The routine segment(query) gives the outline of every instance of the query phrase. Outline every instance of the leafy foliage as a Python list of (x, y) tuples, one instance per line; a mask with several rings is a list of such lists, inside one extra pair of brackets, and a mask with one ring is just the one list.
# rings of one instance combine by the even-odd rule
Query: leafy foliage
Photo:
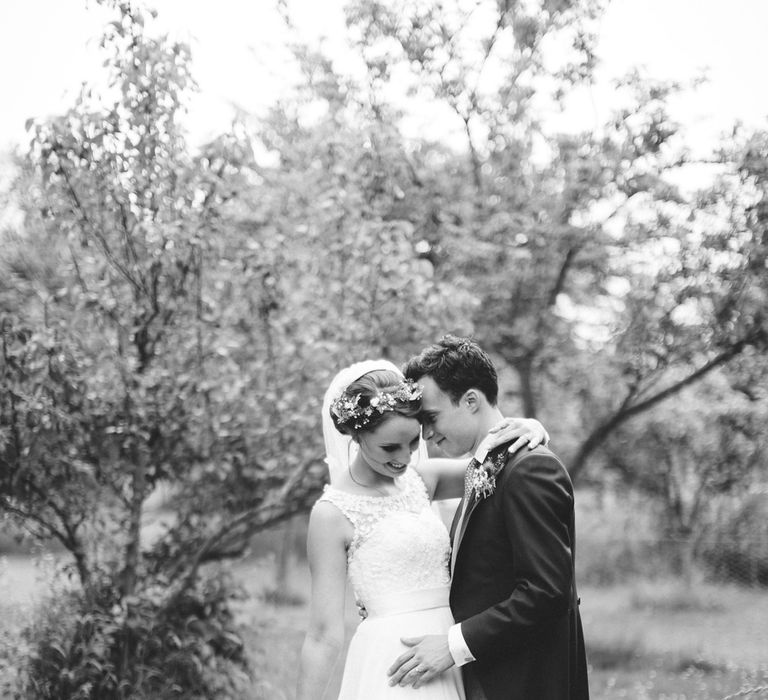
[(750, 493), (736, 503), (731, 503), (721, 508), (713, 529), (713, 536), (700, 547), (700, 556), (715, 580), (734, 581), (764, 586), (768, 585), (768, 535), (766, 528), (768, 509), (768, 500), (765, 493)]
[[(41, 539), (55, 539), (70, 553), (81, 587), (57, 646), (82, 645), (74, 656), (40, 644), (30, 680), (44, 693), (102, 698), (128, 684), (146, 693), (204, 692), (233, 650), (209, 641), (230, 631), (225, 595), (200, 582), (204, 563), (242, 555), (255, 533), (310, 506), (324, 481), (319, 410), (323, 390), (338, 367), (365, 357), (386, 356), (397, 362), (446, 331), (473, 334), (495, 355), (526, 415), (543, 414), (575, 477), (622, 478), (665, 504), (669, 528), (693, 528), (701, 514), (690, 499), (730, 495), (763, 458), (765, 395), (758, 388), (766, 370), (766, 134), (736, 132), (718, 155), (721, 175), (709, 190), (691, 195), (676, 185), (681, 168), (691, 166), (683, 135), (667, 105), (685, 86), (651, 81), (635, 71), (616, 88), (626, 101), (607, 124), (585, 135), (552, 133), (541, 116), (592, 75), (597, 1), (412, 3), (356, 0), (347, 6), (348, 26), (363, 64), (357, 81), (307, 46), (294, 48), (305, 84), (255, 125), (245, 120), (198, 150), (190, 149), (180, 123), (193, 84), (188, 47), (151, 34), (152, 16), (128, 1), (101, 0), (115, 17), (103, 36), (109, 87), (98, 95), (86, 88), (70, 110), (54, 119), (29, 122), (31, 142), (12, 195), (23, 224), (3, 234), (0, 282), (0, 507)], [(462, 144), (407, 137), (393, 84), (453, 121)], [(162, 487), (169, 494), (166, 524), (151, 542), (143, 526), (148, 499)], [(678, 420), (682, 403), (706, 400), (708, 411)], [(160, 687), (154, 669), (179, 662), (169, 686)], [(200, 623), (181, 635), (179, 616), (192, 606)], [(99, 687), (90, 662), (98, 656), (112, 686)]]
[[(472, 321), (475, 335), (517, 374), (517, 390), (527, 415), (534, 415), (550, 394), (577, 393), (592, 406), (579, 429), (583, 439), (566, 458), (575, 479), (618, 428), (749, 349), (765, 352), (765, 321), (754, 303), (764, 299), (764, 278), (749, 271), (766, 269), (760, 222), (762, 142), (759, 136), (723, 155), (724, 180), (701, 197), (685, 193), (677, 184), (682, 169), (693, 166), (678, 124), (670, 116), (668, 102), (687, 86), (650, 80), (635, 70), (616, 86), (624, 103), (606, 124), (584, 135), (551, 133), (541, 115), (590, 75), (594, 67), (593, 28), (600, 9), (596, 3), (438, 3), (426, 7), (411, 3), (380, 3), (363, 0), (352, 4), (347, 19), (358, 34), (361, 53), (371, 76), (372, 101), (380, 100), (385, 86), (411, 74), (415, 88), (463, 125), (464, 147), (457, 154), (431, 143), (420, 143), (412, 181), (412, 198), (422, 203), (412, 215), (438, 279), (470, 293), (476, 300)], [(601, 371), (581, 371), (598, 357)], [(554, 67), (552, 57), (562, 58), (562, 66)], [(607, 396), (600, 393), (600, 385), (611, 388)]]
[(229, 585), (222, 579), (205, 579), (198, 582), (171, 606), (167, 605), (168, 581), (145, 579), (132, 597), (121, 597), (115, 582), (105, 578), (90, 589), (90, 598), (72, 590), (63, 594), (38, 613), (38, 620), (27, 632), (32, 646), (23, 689), (25, 697), (46, 698), (181, 698), (242, 697), (246, 679), (242, 642), (234, 630), (229, 605), (230, 598)]
[[(62, 639), (95, 651), (59, 659), (41, 638), (40, 656), (29, 665), (30, 683), (42, 694), (104, 698), (128, 685), (144, 688), (131, 669), (144, 664), (150, 686), (170, 657), (163, 651), (165, 628), (139, 625), (129, 640), (122, 637), (127, 608), (160, 620), (175, 619), (197, 587), (204, 563), (242, 554), (254, 533), (309, 506), (324, 480), (319, 409), (325, 384), (338, 365), (363, 356), (387, 355), (413, 341), (412, 332), (436, 327), (448, 299), (415, 253), (412, 225), (398, 216), (397, 166), (386, 165), (401, 146), (371, 121), (341, 129), (338, 102), (328, 87), (329, 112), (311, 128), (290, 112), (277, 110), (260, 138), (270, 149), (281, 148), (281, 167), (266, 170), (257, 164), (242, 126), (191, 154), (179, 122), (191, 81), (187, 48), (150, 34), (151, 18), (129, 2), (105, 2), (118, 16), (103, 36), (111, 78), (107, 92), (97, 95), (85, 89), (73, 108), (60, 118), (31, 123), (31, 148), (22, 165), (14, 197), (25, 219), (3, 256), (0, 458), (0, 506), (41, 539), (56, 538), (72, 556), (82, 590), (76, 608), (81, 616), (61, 631)], [(172, 494), (165, 526), (152, 542), (143, 527), (147, 500), (161, 485)], [(180, 654), (197, 667), (202, 643), (228, 659), (225, 649), (210, 645), (204, 629), (192, 628)], [(162, 692), (200, 693), (200, 670), (176, 674)], [(95, 655), (120, 656), (120, 663), (100, 662), (109, 687), (97, 684), (88, 669)], [(212, 619), (226, 621), (224, 597), (219, 610), (207, 611)], [(153, 593), (162, 581), (170, 590), (161, 598)], [(63, 672), (66, 688), (52, 681)]]
[[(611, 469), (621, 474), (622, 481), (653, 495), (665, 504), (660, 529), (663, 536), (691, 538), (697, 535), (706, 535), (704, 526), (713, 520), (717, 503), (724, 497), (743, 496), (755, 481), (761, 482), (767, 475), (763, 466), (768, 445), (762, 428), (766, 418), (764, 405), (734, 391), (727, 375), (717, 371), (694, 388), (683, 390), (680, 397), (660, 405), (655, 411), (637, 419), (642, 431), (621, 428), (609, 451)], [(694, 405), (699, 407), (695, 412), (686, 408)]]

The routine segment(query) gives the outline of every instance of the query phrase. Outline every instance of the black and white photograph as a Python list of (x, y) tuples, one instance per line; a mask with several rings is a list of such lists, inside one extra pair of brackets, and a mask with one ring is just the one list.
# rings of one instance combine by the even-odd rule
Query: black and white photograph
[(1, 700), (768, 700), (768, 1), (759, 0), (1, 0), (0, 13), (0, 694)]

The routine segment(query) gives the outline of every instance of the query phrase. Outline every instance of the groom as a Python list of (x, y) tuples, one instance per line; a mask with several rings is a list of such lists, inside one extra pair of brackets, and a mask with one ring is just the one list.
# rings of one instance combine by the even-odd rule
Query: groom
[(447, 336), (409, 361), (404, 374), (421, 384), (424, 435), (452, 456), (474, 454), (467, 471), (466, 489), (452, 526), (453, 553), (450, 604), (456, 623), (446, 635), (434, 635), (402, 640), (409, 648), (390, 667), (390, 684), (421, 686), (454, 664), (461, 666), (468, 700), (587, 700), (589, 696), (583, 637), (574, 576), (574, 501), (572, 484), (564, 465), (545, 446), (508, 455), (504, 445), (487, 454), (481, 444), (489, 429), (503, 417), (497, 406), (497, 373), (488, 355), (470, 339)]

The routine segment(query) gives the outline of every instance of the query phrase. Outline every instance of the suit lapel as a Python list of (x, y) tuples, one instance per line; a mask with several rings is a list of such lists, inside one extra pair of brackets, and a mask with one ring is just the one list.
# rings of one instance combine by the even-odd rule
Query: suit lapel
[[(462, 511), (464, 504), (463, 497), (459, 505), (451, 526), (451, 540), (453, 544), (452, 549), (451, 571), (453, 573), (460, 545), (466, 531), (469, 520), (472, 514), (479, 504), (484, 499), (478, 498), (477, 494), (473, 492), (470, 497), (466, 510), (462, 518)], [(487, 467), (490, 460), (489, 470), (495, 478), (505, 465), (507, 460), (506, 451), (507, 444), (495, 449), (493, 453), (489, 453), (482, 465)]]
[(463, 509), (464, 503), (464, 497), (462, 497), (459, 502), (453, 517), (450, 528), (449, 533), (451, 544), (455, 541), (457, 530)]
[(451, 575), (453, 574), (459, 546), (461, 540), (464, 532), (466, 519), (464, 511), (465, 499), (462, 498), (457, 508), (451, 528), (451, 541), (452, 545), (451, 549), (450, 570)]
[[(481, 501), (473, 494), (466, 508), (466, 511), (460, 521), (458, 530), (455, 534), (454, 552), (457, 554), (462, 540), (466, 531), (467, 525), (470, 517), (479, 503)], [(454, 564), (455, 562), (456, 556), (454, 556)]]

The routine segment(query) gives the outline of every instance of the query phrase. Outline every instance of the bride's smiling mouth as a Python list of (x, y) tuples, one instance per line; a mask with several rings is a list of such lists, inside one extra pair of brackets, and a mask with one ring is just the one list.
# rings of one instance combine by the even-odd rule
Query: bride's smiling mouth
[(395, 462), (388, 462), (387, 465), (390, 468), (396, 471), (402, 471), (406, 469), (408, 465), (403, 463)]

